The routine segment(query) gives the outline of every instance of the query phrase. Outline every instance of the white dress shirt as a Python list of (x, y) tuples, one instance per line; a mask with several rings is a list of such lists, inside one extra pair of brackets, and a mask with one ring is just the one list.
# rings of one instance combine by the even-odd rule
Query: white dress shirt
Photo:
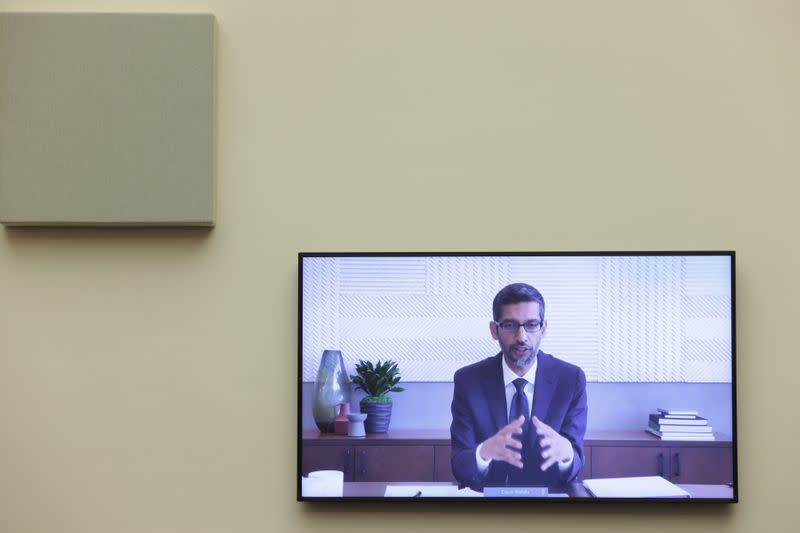
[[(513, 381), (519, 378), (525, 379), (528, 383), (525, 385), (523, 390), (528, 402), (528, 405), (531, 410), (527, 415), (527, 420), (532, 419), (533, 399), (536, 372), (538, 364), (538, 353), (531, 367), (524, 375), (518, 376), (507, 364), (504, 357), (502, 357), (502, 368), (505, 391), (507, 423), (510, 423), (509, 419), (512, 400), (517, 391)], [(479, 472), (484, 475), (487, 472), (492, 459), (485, 460), (481, 457), (480, 452), (483, 442), (476, 449), (476, 459)], [(568, 471), (571, 467), (574, 459), (574, 455), (567, 461), (557, 463), (561, 472)], [(531, 425), (530, 431), (535, 431), (535, 428)]]

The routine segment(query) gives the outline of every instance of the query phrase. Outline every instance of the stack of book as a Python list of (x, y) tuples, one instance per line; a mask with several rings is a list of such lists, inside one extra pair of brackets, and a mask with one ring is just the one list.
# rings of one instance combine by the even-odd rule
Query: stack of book
[(711, 441), (715, 440), (711, 426), (706, 418), (701, 417), (696, 410), (686, 409), (672, 409), (658, 408), (656, 413), (649, 415), (649, 425), (646, 431), (664, 440), (674, 440)]

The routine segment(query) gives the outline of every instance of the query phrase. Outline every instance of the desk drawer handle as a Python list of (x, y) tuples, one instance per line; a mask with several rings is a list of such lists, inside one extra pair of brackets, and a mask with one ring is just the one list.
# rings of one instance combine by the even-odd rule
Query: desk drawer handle
[(662, 477), (664, 476), (664, 454), (659, 452), (658, 457), (658, 475)]
[(360, 463), (359, 470), (359, 475), (363, 478), (366, 474), (366, 451), (362, 449), (359, 453), (360, 460), (359, 463)]
[(345, 475), (346, 476), (350, 474), (350, 462), (349, 460), (351, 456), (351, 451), (350, 449), (346, 449), (343, 454), (343, 471)]
[(673, 456), (674, 464), (675, 468), (674, 469), (674, 474), (676, 477), (680, 476), (680, 457), (679, 453), (675, 453)]

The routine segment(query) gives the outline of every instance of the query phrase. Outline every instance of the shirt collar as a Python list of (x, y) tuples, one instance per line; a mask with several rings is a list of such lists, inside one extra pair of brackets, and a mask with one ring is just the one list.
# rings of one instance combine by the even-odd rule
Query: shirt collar
[(504, 386), (507, 386), (512, 383), (515, 379), (522, 378), (532, 384), (534, 383), (536, 371), (538, 364), (538, 351), (531, 368), (522, 376), (518, 376), (506, 363), (504, 355), (501, 354)]

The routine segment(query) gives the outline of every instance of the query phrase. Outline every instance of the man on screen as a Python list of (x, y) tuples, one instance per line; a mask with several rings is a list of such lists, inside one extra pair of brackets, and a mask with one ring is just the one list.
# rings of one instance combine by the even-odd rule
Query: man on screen
[(586, 382), (584, 373), (580, 368), (540, 351), (539, 347), (547, 329), (544, 299), (537, 289), (527, 284), (515, 283), (505, 287), (498, 292), (493, 301), (493, 321), (489, 324), (491, 335), (499, 343), (501, 350), (497, 355), (460, 369), (454, 375), (451, 434), (452, 449), (451, 460), (453, 474), (460, 484), (480, 491), (485, 486), (557, 486), (575, 479), (584, 463), (583, 442), (587, 420)]

